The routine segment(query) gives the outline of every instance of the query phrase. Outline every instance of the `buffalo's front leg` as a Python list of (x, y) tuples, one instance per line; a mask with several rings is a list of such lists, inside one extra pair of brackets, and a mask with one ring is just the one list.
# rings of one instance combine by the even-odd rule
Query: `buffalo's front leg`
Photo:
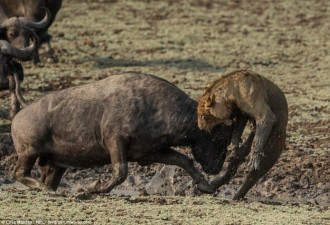
[(91, 188), (89, 190), (90, 193), (107, 193), (111, 191), (114, 187), (124, 182), (126, 178), (128, 173), (127, 154), (127, 143), (124, 139), (120, 138), (111, 138), (105, 142), (106, 147), (109, 152), (110, 152), (111, 162), (113, 168), (112, 179), (104, 183), (98, 182)]
[[(19, 154), (18, 159), (16, 166), (14, 170), (13, 177), (14, 179), (31, 188), (36, 188), (40, 190), (51, 190), (46, 185), (39, 181), (31, 177), (31, 171), (38, 156), (30, 155), (24, 155), (20, 156)], [(31, 152), (34, 150), (30, 151)]]
[(46, 61), (49, 63), (56, 63), (58, 62), (58, 58), (55, 53), (52, 47), (51, 46), (50, 41), (46, 41), (45, 51), (46, 55)]
[(37, 50), (33, 53), (32, 59), (33, 57), (33, 64), (36, 65), (40, 63), (41, 62), (40, 59), (39, 53), (39, 49), (35, 49)]
[(19, 102), (17, 98), (15, 90), (16, 86), (17, 85), (13, 76), (8, 76), (9, 80), (9, 84), (10, 98), (11, 103), (10, 106), (10, 116), (12, 120), (18, 112), (19, 112), (20, 108)]
[(214, 188), (210, 185), (208, 183), (204, 178), (204, 177), (200, 172), (199, 170), (194, 167), (193, 160), (189, 158), (189, 157), (170, 148), (169, 148), (164, 150), (162, 150), (158, 153), (154, 155), (145, 158), (144, 160), (157, 163), (161, 163), (165, 164), (174, 165), (178, 166), (186, 170), (190, 175), (193, 178), (194, 182), (198, 184), (197, 188), (201, 191), (207, 193), (213, 193), (215, 192)]

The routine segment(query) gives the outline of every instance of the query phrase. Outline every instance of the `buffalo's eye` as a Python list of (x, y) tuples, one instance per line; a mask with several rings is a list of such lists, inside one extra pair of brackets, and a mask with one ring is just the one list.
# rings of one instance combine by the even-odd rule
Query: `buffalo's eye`
[(12, 38), (12, 37), (16, 37), (17, 36), (17, 32), (15, 31), (10, 31), (8, 34), (8, 36)]

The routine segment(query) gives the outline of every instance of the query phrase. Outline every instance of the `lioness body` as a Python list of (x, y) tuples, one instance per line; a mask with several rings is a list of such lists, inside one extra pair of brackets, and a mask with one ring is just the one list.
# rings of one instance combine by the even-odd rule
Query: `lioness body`
[[(218, 187), (228, 182), (231, 176), (234, 175), (239, 165), (250, 151), (251, 145), (253, 150), (252, 155), (249, 162), (250, 170), (246, 180), (242, 185), (235, 198), (243, 198), (247, 192), (275, 163), (280, 155), (285, 143), (286, 133), (286, 127), (288, 119), (288, 108), (285, 96), (281, 90), (273, 83), (269, 80), (251, 71), (241, 70), (228, 74), (209, 84), (200, 98), (198, 104), (198, 124), (201, 129), (210, 130), (215, 126), (222, 123), (234, 126), (232, 143), (236, 147), (235, 156), (231, 157), (231, 163), (229, 163), (226, 174), (222, 177), (214, 181), (213, 184)], [(247, 143), (245, 150), (237, 151), (243, 130), (249, 119), (255, 126), (255, 130), (252, 131)]]

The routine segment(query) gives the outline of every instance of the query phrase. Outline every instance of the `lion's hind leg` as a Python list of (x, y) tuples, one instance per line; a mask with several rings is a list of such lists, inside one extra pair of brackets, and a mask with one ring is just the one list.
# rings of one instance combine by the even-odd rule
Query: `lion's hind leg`
[(234, 197), (235, 200), (242, 199), (251, 188), (257, 183), (259, 179), (263, 176), (271, 169), (278, 159), (284, 147), (285, 143), (286, 136), (285, 131), (279, 133), (277, 128), (275, 128), (269, 137), (269, 140), (267, 141), (265, 149), (263, 150), (264, 156), (260, 162), (258, 170), (250, 170), (247, 175), (244, 182), (243, 183)]

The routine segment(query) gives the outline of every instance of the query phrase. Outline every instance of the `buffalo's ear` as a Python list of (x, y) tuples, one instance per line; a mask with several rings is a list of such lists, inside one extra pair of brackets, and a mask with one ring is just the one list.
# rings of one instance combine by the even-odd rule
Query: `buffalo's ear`
[(208, 108), (212, 107), (214, 105), (215, 101), (215, 96), (216, 95), (212, 94), (205, 100), (205, 106)]

